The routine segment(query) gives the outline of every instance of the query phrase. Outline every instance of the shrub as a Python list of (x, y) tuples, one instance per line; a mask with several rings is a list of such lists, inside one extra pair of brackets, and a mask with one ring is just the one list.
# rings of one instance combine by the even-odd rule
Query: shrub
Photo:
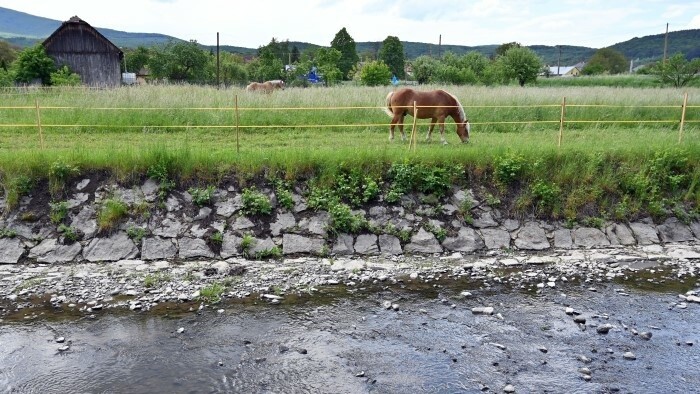
[(103, 202), (97, 216), (97, 223), (100, 231), (110, 231), (116, 226), (121, 219), (127, 216), (128, 212), (128, 206), (124, 202), (114, 199), (108, 199)]
[(191, 188), (187, 190), (192, 197), (193, 203), (198, 206), (201, 207), (210, 203), (211, 203), (215, 189), (213, 186), (209, 186), (203, 189), (201, 188)]
[(243, 205), (242, 212), (247, 215), (256, 215), (260, 214), (269, 215), (272, 211), (272, 206), (269, 197), (253, 188), (245, 188), (242, 194), (242, 201)]
[(525, 161), (523, 157), (512, 153), (503, 157), (497, 157), (495, 161), (495, 168), (494, 175), (497, 182), (505, 186), (509, 185), (521, 176), (525, 168)]
[(275, 194), (278, 205), (290, 211), (294, 208), (294, 201), (291, 193), (287, 185), (286, 185), (281, 181), (275, 183)]
[(0, 228), (0, 238), (14, 238), (17, 234), (18, 233), (14, 230), (5, 228)]
[(329, 208), (330, 220), (330, 230), (337, 233), (357, 233), (368, 226), (368, 222), (362, 216), (352, 214), (350, 207), (343, 203), (332, 204)]
[(70, 242), (68, 243), (73, 243), (77, 241), (81, 238), (80, 231), (74, 227), (70, 226), (66, 226), (65, 224), (58, 225), (58, 232), (62, 233), (64, 237), (65, 241)]
[(71, 72), (71, 70), (65, 65), (56, 71), (51, 73), (50, 76), (51, 84), (54, 86), (79, 86), (82, 82), (80, 77), (78, 74)]
[(49, 169), (49, 185), (50, 193), (55, 196), (61, 193), (70, 177), (80, 174), (79, 168), (70, 164), (61, 161), (57, 161), (52, 163)]
[(58, 225), (63, 222), (67, 215), (68, 211), (68, 202), (64, 201), (53, 203), (49, 203), (50, 207), (50, 212), (49, 214), (51, 222)]
[(140, 227), (130, 226), (126, 231), (127, 235), (138, 245), (146, 234), (146, 229)]
[(200, 294), (199, 298), (207, 303), (214, 304), (220, 302), (222, 294), (225, 290), (225, 286), (221, 283), (216, 282), (206, 286), (200, 290)]

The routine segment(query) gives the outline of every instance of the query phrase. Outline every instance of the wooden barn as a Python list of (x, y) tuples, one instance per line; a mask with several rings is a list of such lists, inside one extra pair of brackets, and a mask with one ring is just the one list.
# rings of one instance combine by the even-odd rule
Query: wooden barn
[(42, 43), (47, 55), (53, 59), (57, 67), (67, 65), (71, 71), (80, 75), (83, 83), (90, 86), (109, 87), (119, 86), (121, 82), (121, 71), (120, 66), (124, 55), (122, 51), (94, 28), (76, 16), (74, 16), (65, 22)]

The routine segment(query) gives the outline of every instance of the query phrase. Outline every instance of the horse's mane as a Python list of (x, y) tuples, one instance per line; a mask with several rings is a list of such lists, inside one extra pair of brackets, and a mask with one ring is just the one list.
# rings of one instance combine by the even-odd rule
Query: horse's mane
[(466, 121), (466, 115), (462, 105), (457, 98), (457, 97), (452, 94), (448, 92), (444, 92), (446, 93), (452, 97), (456, 102), (459, 110), (460, 117), (462, 122)]

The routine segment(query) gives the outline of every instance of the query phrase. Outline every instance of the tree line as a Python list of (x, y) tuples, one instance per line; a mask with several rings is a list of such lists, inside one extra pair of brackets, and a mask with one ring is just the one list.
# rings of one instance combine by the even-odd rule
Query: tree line
[[(286, 41), (279, 41), (274, 38), (268, 44), (258, 48), (257, 55), (249, 58), (239, 54), (224, 51), (218, 54), (204, 48), (195, 41), (183, 42), (170, 42), (164, 45), (149, 47), (142, 46), (125, 50), (122, 71), (138, 72), (146, 71), (148, 79), (173, 83), (218, 84), (225, 86), (243, 86), (249, 82), (282, 79), (290, 86), (309, 86), (308, 74), (313, 70), (321, 77), (324, 85), (332, 85), (351, 80), (369, 86), (389, 85), (392, 81), (410, 79), (420, 84), (474, 84), (487, 85), (516, 83), (522, 86), (535, 83), (539, 75), (547, 75), (548, 68), (534, 51), (515, 42), (501, 44), (490, 58), (476, 50), (459, 56), (449, 51), (438, 57), (423, 55), (410, 61), (406, 59), (403, 45), (398, 37), (388, 36), (376, 50), (358, 54), (355, 41), (343, 27), (335, 36), (328, 47), (310, 47), (303, 51)], [(20, 51), (0, 39), (0, 87), (31, 83), (38, 80), (44, 85), (80, 85), (80, 77), (64, 65), (56, 66), (43, 50), (40, 44)], [(683, 86), (696, 78), (700, 68), (700, 59), (689, 60), (680, 53), (646, 68), (644, 72), (656, 76), (661, 84)], [(622, 54), (611, 48), (602, 48), (594, 53), (581, 72), (588, 75), (625, 73), (628, 69), (628, 61)]]

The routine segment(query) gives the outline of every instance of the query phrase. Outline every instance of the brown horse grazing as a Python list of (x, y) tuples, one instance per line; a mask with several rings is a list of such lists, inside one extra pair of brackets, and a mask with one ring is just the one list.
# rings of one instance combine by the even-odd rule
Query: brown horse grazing
[(284, 81), (280, 80), (272, 80), (261, 83), (257, 82), (250, 83), (246, 88), (246, 91), (252, 92), (253, 91), (257, 91), (266, 93), (270, 93), (275, 90), (279, 89), (283, 90), (285, 87)]
[(408, 88), (404, 88), (396, 91), (389, 92), (386, 98), (386, 105), (385, 112), (392, 117), (390, 128), (390, 140), (394, 140), (394, 129), (397, 124), (403, 140), (407, 139), (403, 129), (404, 116), (409, 115), (413, 116), (415, 101), (416, 109), (416, 118), (421, 119), (431, 118), (431, 122), (426, 139), (430, 141), (432, 132), (436, 123), (440, 124), (441, 140), (443, 144), (448, 144), (444, 136), (445, 120), (448, 116), (453, 118), (457, 126), (456, 131), (462, 142), (469, 142), (470, 125), (462, 106), (456, 97), (444, 90), (426, 91), (418, 91)]

